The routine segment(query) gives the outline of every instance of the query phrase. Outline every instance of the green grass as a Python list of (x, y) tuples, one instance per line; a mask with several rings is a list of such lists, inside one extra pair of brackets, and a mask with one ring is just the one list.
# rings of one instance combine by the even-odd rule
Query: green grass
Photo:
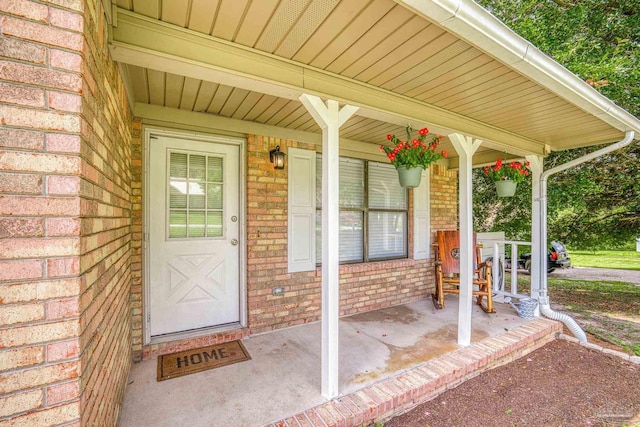
[(607, 330), (596, 327), (590, 326), (585, 327), (585, 331), (588, 332), (602, 340), (609, 342), (623, 348), (626, 353), (635, 355), (640, 357), (640, 343), (635, 344), (630, 344), (625, 342), (620, 339), (614, 334)]
[(571, 265), (575, 267), (584, 267), (605, 268), (631, 270), (640, 270), (640, 252), (632, 251), (620, 251), (616, 250), (604, 251), (589, 251), (569, 250), (569, 255), (571, 259)]
[[(601, 313), (606, 312), (622, 313), (628, 316), (640, 319), (640, 287), (631, 283), (603, 280), (598, 281), (548, 277), (548, 284), (549, 293), (552, 301), (560, 302), (572, 311)], [(530, 277), (525, 275), (518, 275), (518, 292), (527, 295), (530, 291)]]
[[(625, 352), (640, 356), (640, 286), (630, 283), (605, 280), (586, 280), (549, 277), (548, 282), (549, 295), (552, 302), (562, 304), (561, 311), (567, 311), (587, 331), (601, 340), (606, 341), (622, 348)], [(529, 293), (530, 287), (530, 276), (524, 275), (518, 275), (518, 292), (525, 295)], [(507, 275), (507, 284), (511, 276)]]

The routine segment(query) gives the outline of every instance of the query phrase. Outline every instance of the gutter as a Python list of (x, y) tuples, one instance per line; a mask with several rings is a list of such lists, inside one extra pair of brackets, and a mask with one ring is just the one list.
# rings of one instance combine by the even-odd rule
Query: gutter
[(517, 34), (489, 12), (471, 0), (393, 0), (419, 15), (431, 21), (501, 62), (524, 75), (554, 93), (622, 132), (633, 130), (640, 133), (640, 120), (620, 107), (576, 76), (563, 66), (545, 54), (525, 39)]
[(544, 261), (540, 263), (540, 269), (539, 273), (540, 281), (540, 286), (538, 294), (538, 298), (540, 305), (540, 312), (546, 317), (563, 322), (581, 342), (587, 342), (586, 334), (584, 332), (573, 318), (564, 313), (557, 312), (551, 309), (548, 294), (548, 280), (546, 272), (546, 267), (547, 257), (545, 256), (547, 248), (547, 181), (550, 176), (591, 160), (602, 155), (618, 150), (628, 145), (634, 141), (634, 131), (627, 131), (624, 138), (618, 142), (558, 166), (542, 173), (540, 180), (540, 205), (541, 210), (540, 214), (541, 218), (540, 237), (540, 252), (541, 256)]

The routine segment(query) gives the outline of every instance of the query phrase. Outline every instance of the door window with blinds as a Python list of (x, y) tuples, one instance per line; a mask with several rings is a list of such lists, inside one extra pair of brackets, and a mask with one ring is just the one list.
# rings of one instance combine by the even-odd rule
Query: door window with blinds
[(223, 158), (217, 156), (171, 151), (168, 157), (168, 190), (169, 194), (168, 203), (168, 214), (167, 235), (169, 239), (204, 238), (223, 237)]
[[(399, 185), (395, 168), (388, 164), (349, 158), (340, 158), (339, 171), (339, 207), (340, 251), (339, 258), (341, 263), (354, 263), (407, 257), (407, 229), (408, 215), (407, 190)], [(322, 174), (322, 156), (317, 154), (316, 161), (316, 259), (321, 260)]]

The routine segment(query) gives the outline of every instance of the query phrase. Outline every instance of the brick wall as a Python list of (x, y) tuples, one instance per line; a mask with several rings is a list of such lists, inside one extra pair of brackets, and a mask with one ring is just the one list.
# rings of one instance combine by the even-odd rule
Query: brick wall
[(131, 282), (131, 170), (132, 166), (131, 141), (132, 125), (124, 86), (115, 63), (111, 59), (108, 51), (102, 2), (86, 1), (84, 11), (83, 85), (81, 134), (82, 142), (81, 223), (81, 247), (80, 272), (82, 279), (80, 303), (81, 347), (82, 351), (81, 404), (83, 425), (115, 425), (125, 388), (131, 361), (131, 327), (129, 298)]
[[(321, 298), (319, 285), (320, 280), (315, 271), (291, 274), (287, 274), (287, 194), (288, 188), (287, 169), (275, 170), (269, 160), (269, 150), (278, 145), (286, 152), (285, 146), (313, 150), (315, 146), (294, 142), (260, 136), (249, 135), (247, 143), (247, 166), (246, 215), (247, 255), (248, 325), (253, 333), (319, 320)], [(276, 297), (271, 295), (273, 286), (285, 286), (285, 295)]]
[[(321, 307), (321, 271), (287, 274), (287, 199), (288, 183), (287, 170), (274, 170), (268, 158), (268, 151), (278, 144), (285, 150), (290, 147), (314, 150), (314, 145), (249, 134), (246, 155), (247, 184), (246, 192), (248, 327), (220, 333), (150, 345), (142, 345), (142, 315), (141, 310), (142, 288), (138, 285), (139, 270), (132, 266), (134, 278), (131, 294), (133, 331), (132, 342), (135, 360), (242, 338), (252, 334), (319, 320)], [(340, 315), (346, 315), (404, 303), (428, 297), (434, 288), (432, 260), (415, 261), (411, 258), (345, 266), (340, 267)], [(456, 188), (457, 173), (439, 165), (431, 165), (431, 217), (432, 235), (438, 229), (456, 228), (457, 219)], [(134, 167), (133, 181), (134, 195), (133, 230), (141, 217), (141, 205), (137, 204), (135, 196), (141, 177), (141, 169)], [(132, 265), (139, 265), (139, 242), (133, 242)], [(272, 286), (285, 286), (285, 295), (276, 297), (272, 295)], [(140, 140), (133, 136), (134, 163), (140, 147)], [(409, 230), (409, 252), (412, 257), (413, 236), (411, 224)], [(413, 199), (410, 190), (409, 207), (410, 225), (412, 221)], [(134, 121), (134, 136), (139, 125)]]
[(457, 192), (457, 172), (448, 170), (447, 168), (439, 165), (431, 165), (431, 228), (434, 235), (437, 230), (441, 230), (458, 229), (458, 224), (457, 213), (458, 209)]
[(142, 120), (134, 118), (132, 124), (131, 156), (132, 161), (131, 165), (132, 211), (132, 220), (131, 229), (132, 233), (131, 248), (131, 270), (132, 278), (129, 298), (131, 314), (131, 344), (133, 360), (138, 361), (142, 360), (143, 338), (142, 275), (143, 257), (142, 244), (143, 240), (142, 181), (143, 168), (142, 161)]
[(85, 424), (93, 421), (102, 425), (114, 424), (130, 361), (128, 302), (130, 239), (129, 117), (122, 84), (106, 50), (102, 11), (93, 9), (96, 2), (73, 0), (59, 2), (11, 1), (0, 1), (0, 262), (0, 423), (23, 425)]
[[(247, 144), (247, 249), (248, 322), (252, 334), (319, 320), (321, 305), (321, 271), (287, 274), (287, 170), (274, 170), (268, 158), (268, 151), (275, 146), (314, 149), (313, 146), (277, 139), (250, 135)], [(416, 260), (406, 259), (340, 266), (340, 315), (346, 315), (405, 303), (427, 297), (434, 288), (432, 260)], [(431, 180), (432, 229), (456, 227), (457, 209), (455, 193), (456, 174), (443, 167), (433, 166)], [(285, 286), (284, 296), (272, 296), (273, 286)], [(410, 191), (410, 231), (412, 228), (412, 200)], [(413, 247), (413, 235), (409, 234), (409, 248)]]

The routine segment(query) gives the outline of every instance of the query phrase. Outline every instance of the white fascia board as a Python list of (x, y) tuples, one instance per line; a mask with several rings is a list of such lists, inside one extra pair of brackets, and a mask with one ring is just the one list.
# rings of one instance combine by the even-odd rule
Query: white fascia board
[(448, 31), (488, 54), (561, 97), (619, 130), (625, 132), (629, 130), (640, 131), (640, 120), (605, 97), (564, 67), (543, 53), (536, 47), (513, 31), (483, 8), (470, 0), (394, 0), (399, 4), (434, 22)]

